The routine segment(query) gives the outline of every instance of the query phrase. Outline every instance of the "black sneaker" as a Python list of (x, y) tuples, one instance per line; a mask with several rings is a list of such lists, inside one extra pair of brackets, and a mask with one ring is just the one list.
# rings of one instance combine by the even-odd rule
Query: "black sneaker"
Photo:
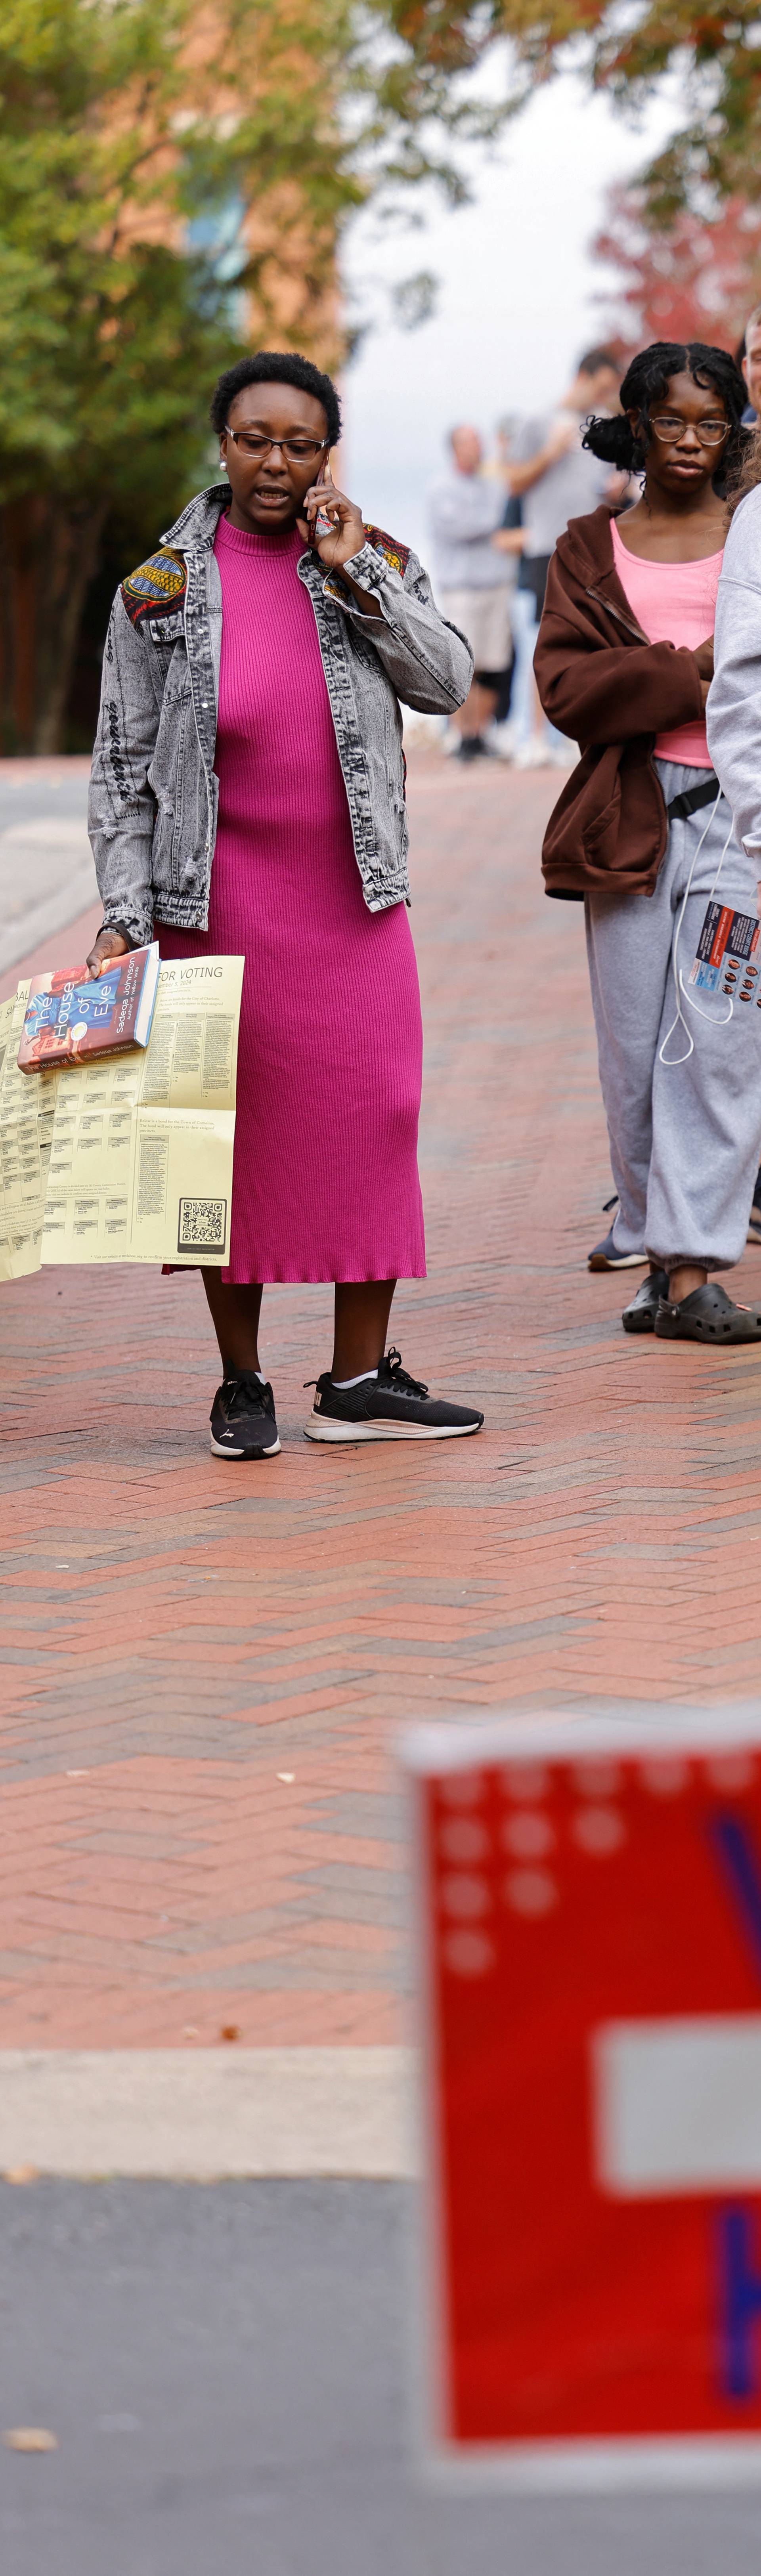
[(313, 1410), (304, 1427), (306, 1436), (314, 1441), (354, 1443), (384, 1440), (425, 1440), (462, 1436), (479, 1431), (483, 1424), (483, 1412), (429, 1398), (427, 1385), (414, 1379), (402, 1366), (398, 1350), (391, 1348), (376, 1374), (348, 1388), (336, 1387), (328, 1371), (317, 1380)]
[[(644, 1249), (637, 1252), (623, 1253), (618, 1250), (614, 1238), (615, 1217), (608, 1233), (592, 1250), (587, 1257), (588, 1268), (592, 1271), (597, 1271), (644, 1266), (648, 1257)], [(614, 1193), (608, 1201), (603, 1203), (603, 1212), (608, 1214), (619, 1206), (618, 1194)]]
[(256, 1373), (241, 1372), (227, 1376), (216, 1392), (210, 1418), (210, 1443), (213, 1454), (235, 1461), (261, 1459), (279, 1454), (280, 1444), (275, 1416), (272, 1385), (262, 1382)]
[(633, 1252), (620, 1252), (615, 1243), (612, 1226), (607, 1236), (596, 1245), (587, 1256), (587, 1267), (591, 1271), (614, 1270), (635, 1267), (643, 1267), (647, 1263), (648, 1257), (644, 1249)]

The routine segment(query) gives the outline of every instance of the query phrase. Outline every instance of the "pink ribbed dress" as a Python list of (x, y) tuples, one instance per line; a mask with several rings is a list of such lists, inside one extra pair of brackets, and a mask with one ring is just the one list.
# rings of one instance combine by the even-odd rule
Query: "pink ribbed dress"
[(425, 1276), (424, 1229), (416, 1160), (423, 1041), (416, 962), (405, 905), (371, 915), (365, 906), (311, 598), (296, 574), (303, 540), (239, 532), (221, 517), (214, 545), (222, 583), (223, 619), (216, 766), (220, 788), (218, 828), (212, 869), (208, 933), (182, 932), (156, 924), (163, 957), (245, 954), (239, 1050), (230, 1264), (221, 1277), (234, 1283), (365, 1280)]

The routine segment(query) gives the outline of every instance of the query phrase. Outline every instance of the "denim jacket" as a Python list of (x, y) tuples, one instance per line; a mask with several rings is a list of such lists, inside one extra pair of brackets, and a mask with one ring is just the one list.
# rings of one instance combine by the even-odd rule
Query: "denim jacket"
[[(89, 826), (106, 927), (119, 927), (135, 945), (151, 940), (154, 918), (180, 928), (206, 929), (219, 793), (214, 767), (222, 627), (221, 581), (213, 546), (220, 511), (228, 506), (227, 487), (216, 484), (190, 501), (153, 556), (124, 581), (115, 599), (105, 649), (101, 704), (91, 772)], [(373, 527), (349, 567), (353, 578), (379, 601), (381, 618), (366, 619), (343, 582), (310, 550), (298, 562), (298, 576), (312, 599), (365, 901), (372, 912), (409, 899), (400, 700), (423, 713), (449, 713), (465, 701), (474, 662), (469, 643), (438, 614), (427, 575), (414, 555)]]

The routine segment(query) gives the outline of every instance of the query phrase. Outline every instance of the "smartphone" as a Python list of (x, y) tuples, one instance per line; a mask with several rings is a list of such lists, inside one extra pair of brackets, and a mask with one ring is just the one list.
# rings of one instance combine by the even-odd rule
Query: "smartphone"
[[(324, 511), (317, 508), (314, 519), (312, 529), (312, 543), (316, 544), (318, 538), (334, 532), (334, 524)], [(327, 460), (324, 457), (316, 480), (318, 484), (324, 483)]]

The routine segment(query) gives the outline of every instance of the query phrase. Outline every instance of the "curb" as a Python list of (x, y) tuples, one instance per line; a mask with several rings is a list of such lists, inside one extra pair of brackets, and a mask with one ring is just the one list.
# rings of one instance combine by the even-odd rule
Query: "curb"
[(403, 2047), (310, 2047), (237, 2049), (72, 2051), (0, 2050), (0, 2175), (11, 2179), (44, 2174), (83, 2179), (112, 2176), (199, 2180), (246, 2177), (407, 2179), (414, 2172), (409, 2107), (413, 2052)]

